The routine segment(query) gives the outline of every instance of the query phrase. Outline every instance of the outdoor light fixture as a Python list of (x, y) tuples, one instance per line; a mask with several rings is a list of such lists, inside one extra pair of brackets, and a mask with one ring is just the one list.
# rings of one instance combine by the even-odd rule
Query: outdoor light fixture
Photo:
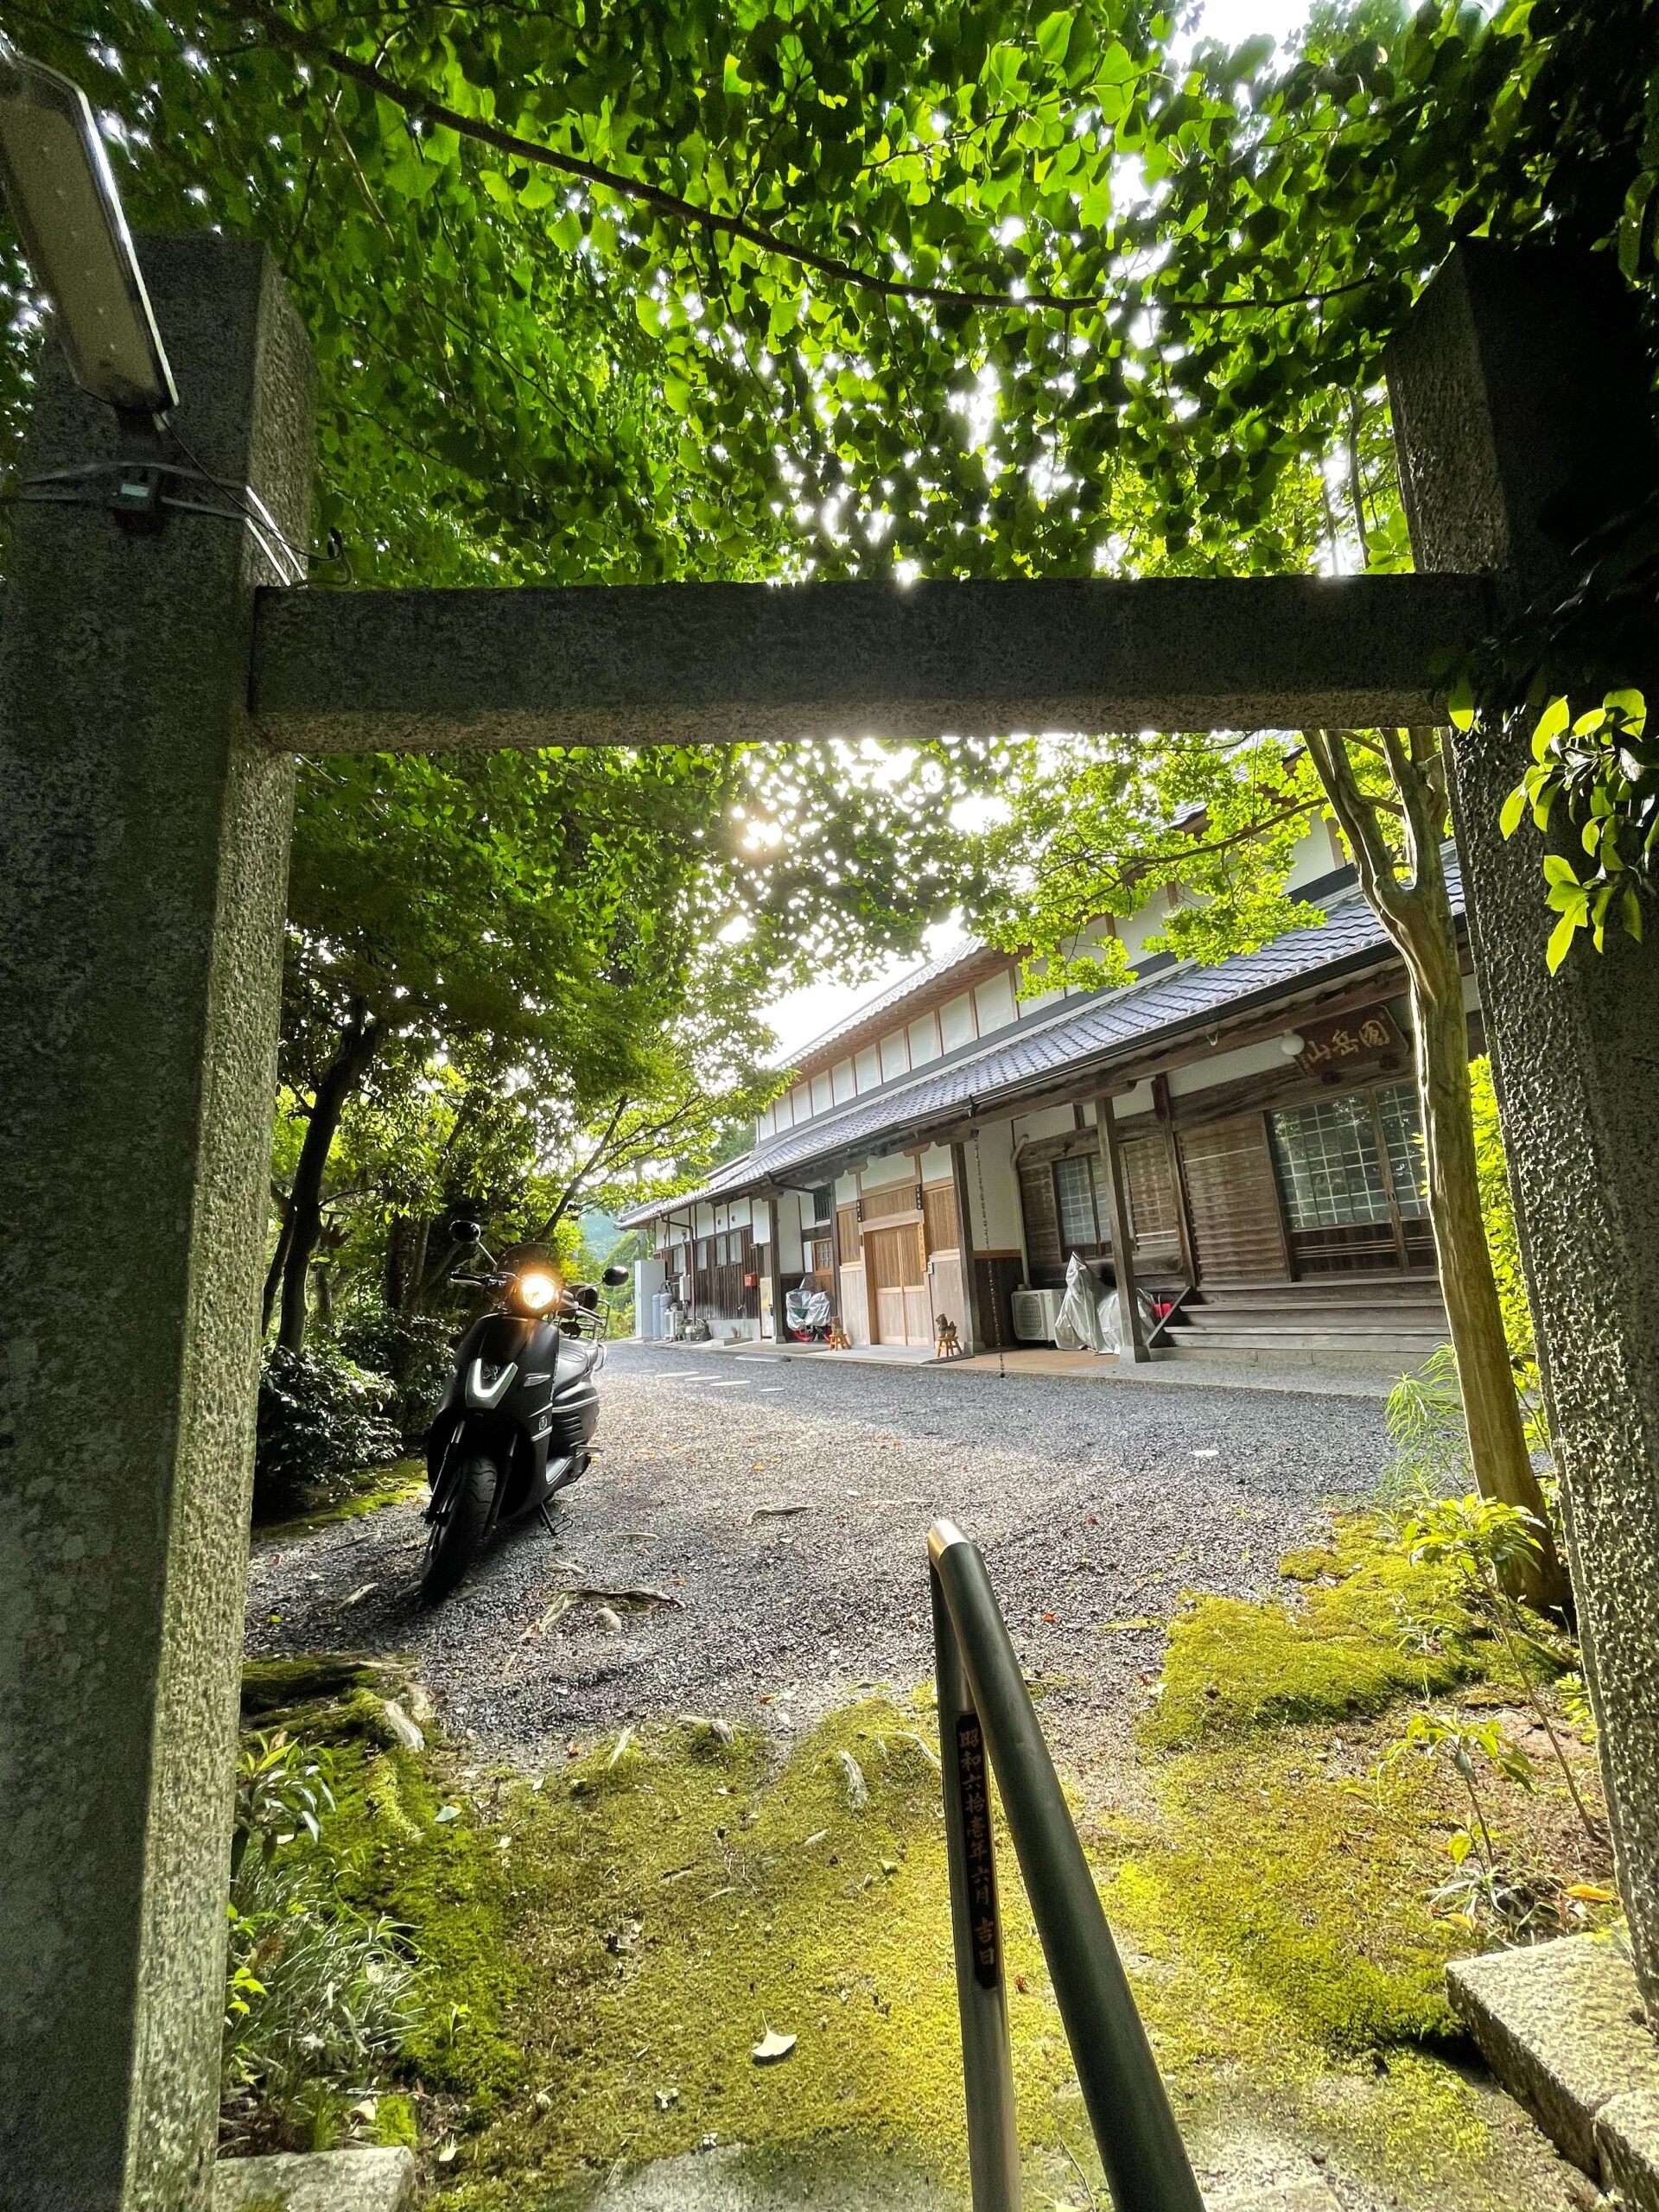
[(1305, 1039), (1299, 1033), (1289, 1033), (1281, 1037), (1279, 1049), (1285, 1057), (1294, 1058), (1300, 1055), (1304, 1049)]
[(170, 512), (188, 512), (232, 524), (252, 538), (281, 582), (292, 586), (305, 580), (307, 555), (289, 542), (251, 486), (223, 480), (203, 469), (166, 422), (180, 400), (92, 109), (82, 90), (67, 77), (22, 54), (0, 33), (0, 183), (34, 276), (49, 299), (70, 370), (78, 385), (116, 411), (119, 428), (117, 455), (26, 479), (16, 495), (27, 502), (104, 506), (129, 533), (158, 531)]
[(164, 416), (179, 400), (99, 130), (86, 96), (69, 78), (22, 54), (0, 35), (0, 181), (33, 273), (55, 309), (58, 332), (77, 384), (124, 415)]

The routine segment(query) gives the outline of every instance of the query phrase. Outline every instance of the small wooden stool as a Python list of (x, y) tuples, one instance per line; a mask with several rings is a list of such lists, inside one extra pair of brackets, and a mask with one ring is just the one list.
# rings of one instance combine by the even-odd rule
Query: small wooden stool
[(936, 1316), (936, 1337), (935, 1357), (941, 1361), (963, 1357), (965, 1348), (961, 1344), (956, 1323), (945, 1314)]

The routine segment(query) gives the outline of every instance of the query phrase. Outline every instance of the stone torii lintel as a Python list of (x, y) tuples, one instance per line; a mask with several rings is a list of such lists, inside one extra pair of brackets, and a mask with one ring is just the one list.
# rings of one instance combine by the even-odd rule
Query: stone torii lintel
[(251, 679), (255, 726), (267, 743), (295, 753), (806, 741), (874, 734), (908, 741), (1018, 730), (1262, 729), (1406, 725), (1442, 718), (1449, 664), (1491, 627), (1491, 585), (1483, 576), (1446, 575), (1340, 578), (844, 582), (789, 586), (728, 583), (454, 590), (264, 591), (259, 599)]

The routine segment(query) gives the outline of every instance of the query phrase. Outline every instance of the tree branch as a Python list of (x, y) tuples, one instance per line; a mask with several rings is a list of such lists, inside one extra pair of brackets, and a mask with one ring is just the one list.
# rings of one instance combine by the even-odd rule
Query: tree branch
[[(634, 201), (663, 216), (739, 242), (877, 296), (976, 311), (988, 308), (1034, 312), (1105, 307), (1107, 296), (1102, 292), (1022, 294), (1000, 290), (964, 290), (875, 275), (791, 239), (772, 227), (698, 205), (649, 182), (575, 155), (555, 149), (449, 107), (427, 93), (403, 86), (381, 69), (315, 41), (288, 23), (257, 16), (275, 44), (322, 63), (416, 118), (426, 118), (501, 154), (556, 171)], [(1381, 281), (1370, 274), (1333, 286), (1265, 299), (1230, 298), (1167, 302), (1165, 309), (1198, 315), (1269, 311), (1336, 298)]]

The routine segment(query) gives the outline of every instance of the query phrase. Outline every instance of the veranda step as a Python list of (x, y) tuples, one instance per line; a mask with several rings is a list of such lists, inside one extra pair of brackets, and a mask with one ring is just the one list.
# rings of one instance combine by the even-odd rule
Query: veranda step
[(1362, 1330), (1376, 1327), (1403, 1327), (1409, 1329), (1438, 1325), (1445, 1315), (1440, 1305), (1341, 1302), (1317, 1305), (1311, 1302), (1264, 1301), (1255, 1306), (1190, 1303), (1182, 1307), (1178, 1320), (1197, 1326), (1279, 1326), (1305, 1325), (1314, 1316), (1320, 1324)]
[(1306, 1328), (1274, 1330), (1213, 1329), (1200, 1332), (1171, 1330), (1163, 1340), (1182, 1354), (1244, 1351), (1293, 1354), (1322, 1351), (1395, 1357), (1420, 1363), (1447, 1339), (1444, 1331), (1407, 1332), (1399, 1330), (1346, 1333), (1332, 1330)]

